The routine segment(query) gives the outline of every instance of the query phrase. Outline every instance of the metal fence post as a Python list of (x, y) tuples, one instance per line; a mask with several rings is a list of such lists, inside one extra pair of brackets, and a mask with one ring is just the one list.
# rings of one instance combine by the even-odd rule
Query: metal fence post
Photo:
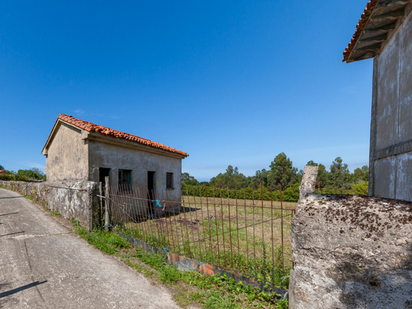
[(109, 176), (105, 176), (105, 229), (108, 230), (109, 230), (110, 223), (109, 218), (109, 181)]
[(99, 196), (100, 210), (99, 223), (100, 227), (102, 226), (103, 218), (103, 211), (102, 206), (103, 208), (103, 203), (102, 194), (103, 196), (102, 182), (99, 182), (99, 192), (100, 198)]
[(284, 230), (283, 223), (283, 204), (282, 189), (282, 185), (280, 185), (280, 194), (281, 212), (281, 241), (282, 265), (282, 277), (284, 274), (284, 241), (283, 228)]

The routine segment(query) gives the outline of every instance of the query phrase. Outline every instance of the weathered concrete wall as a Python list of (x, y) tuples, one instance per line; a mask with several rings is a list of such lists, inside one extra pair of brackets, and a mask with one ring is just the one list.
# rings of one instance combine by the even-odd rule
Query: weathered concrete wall
[[(99, 168), (110, 168), (110, 182), (111, 186), (117, 186), (118, 182), (118, 173), (119, 169), (132, 170), (131, 180), (133, 185), (137, 187), (147, 188), (148, 184), (148, 171), (155, 171), (155, 189), (159, 192), (166, 190), (166, 173), (173, 173), (173, 185), (174, 189), (180, 192), (181, 182), (181, 159), (153, 153), (146, 152), (124, 147), (124, 148), (114, 145), (107, 144), (91, 140), (89, 141), (90, 161), (90, 180), (99, 182)], [(178, 199), (181, 200), (179, 195)]]
[(403, 23), (387, 43), (380, 55), (375, 57), (374, 64), (374, 74), (371, 129), (370, 176), (370, 195), (412, 201), (412, 90), (412, 12)]
[(82, 138), (82, 131), (65, 124), (61, 124), (58, 128), (47, 152), (46, 167), (47, 177), (48, 181), (54, 182), (55, 181), (87, 181), (89, 176), (88, 169), (88, 143)]
[(30, 195), (34, 202), (48, 208), (49, 210), (58, 212), (66, 219), (74, 219), (79, 220), (80, 224), (90, 230), (93, 228), (92, 215), (92, 210), (93, 202), (97, 202), (97, 183), (85, 181), (71, 182), (54, 182), (34, 183), (28, 182), (0, 181), (0, 185), (24, 195)]
[(294, 267), (290, 279), (290, 309), (332, 308), (348, 308), (389, 309), (412, 308), (412, 203), (392, 200), (351, 196), (321, 196), (312, 194), (300, 200), (299, 210), (292, 220), (292, 243)]

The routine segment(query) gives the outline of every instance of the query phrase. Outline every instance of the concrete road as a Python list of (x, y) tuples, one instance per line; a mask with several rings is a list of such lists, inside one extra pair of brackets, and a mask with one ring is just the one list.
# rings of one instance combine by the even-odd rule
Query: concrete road
[(150, 281), (114, 258), (103, 253), (89, 245), (75, 234), (70, 232), (70, 228), (61, 224), (38, 206), (16, 193), (0, 188), (0, 308), (164, 308), (180, 308), (173, 302), (171, 292), (165, 287), (151, 285)]

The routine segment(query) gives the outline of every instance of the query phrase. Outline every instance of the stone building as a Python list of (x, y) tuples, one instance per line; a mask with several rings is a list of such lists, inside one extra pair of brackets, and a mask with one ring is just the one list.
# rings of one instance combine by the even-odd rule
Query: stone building
[(412, 1), (401, 0), (372, 0), (367, 5), (351, 41), (345, 51), (343, 61), (350, 62), (373, 58), (373, 82), (370, 153), (369, 195), (403, 200), (412, 201), (412, 12)]
[(110, 186), (126, 188), (133, 186), (158, 191), (177, 189), (180, 193), (181, 175), (181, 161), (189, 154), (156, 142), (85, 121), (77, 119), (71, 116), (60, 114), (41, 153), (46, 156), (47, 182), (81, 181), (104, 182), (104, 176), (110, 176)]

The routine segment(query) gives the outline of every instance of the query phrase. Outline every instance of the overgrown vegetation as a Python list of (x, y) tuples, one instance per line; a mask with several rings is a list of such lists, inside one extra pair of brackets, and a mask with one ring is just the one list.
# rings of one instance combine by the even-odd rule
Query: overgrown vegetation
[(60, 216), (60, 213), (56, 211), (52, 211), (47, 207), (44, 208), (49, 212), (51, 216)]
[(23, 181), (27, 182), (32, 181), (45, 181), (46, 179), (46, 175), (44, 172), (37, 168), (27, 169), (29, 170), (24, 170), (20, 169), (17, 173), (13, 171), (4, 170), (4, 167), (0, 165), (0, 170), (4, 171), (0, 175), (0, 180), (9, 181)]
[[(172, 241), (167, 237), (163, 236), (158, 237), (151, 235), (142, 235), (137, 229), (133, 229), (129, 227), (123, 228), (116, 228), (115, 231), (118, 231), (125, 235), (141, 240), (157, 248), (162, 248), (166, 251), (170, 250), (170, 252), (207, 263), (224, 269), (226, 264), (229, 269), (234, 269), (237, 273), (256, 278), (260, 282), (264, 283), (271, 282), (276, 286), (281, 287), (288, 287), (289, 283), (288, 276), (292, 267), (292, 264), (290, 259), (291, 253), (290, 237), (285, 237), (285, 251), (286, 255), (282, 269), (282, 248), (280, 245), (273, 248), (273, 253), (270, 245), (270, 240), (266, 240), (266, 245), (263, 245), (262, 239), (256, 237), (256, 248), (253, 247), (254, 243), (251, 234), (247, 244), (242, 238), (239, 252), (234, 238), (233, 241), (233, 250), (230, 250), (229, 239), (224, 247), (220, 239), (219, 246), (220, 254), (217, 252), (216, 245), (219, 241), (211, 241), (209, 246), (198, 245), (197, 243), (191, 243), (187, 240), (177, 244), (179, 237)], [(174, 233), (180, 233), (176, 229)], [(150, 229), (145, 231), (150, 233)], [(249, 251), (249, 256), (245, 253)]]
[[(220, 195), (221, 192), (223, 198), (229, 195), (232, 199), (238, 193), (238, 198), (253, 199), (261, 199), (260, 187), (263, 187), (263, 200), (270, 200), (270, 190), (272, 187), (273, 193), (273, 200), (280, 201), (280, 195), (279, 189), (282, 188), (284, 201), (296, 202), (299, 198), (299, 186), (303, 175), (303, 171), (293, 167), (293, 162), (283, 153), (279, 153), (271, 163), (268, 170), (264, 169), (256, 171), (255, 175), (248, 177), (239, 172), (238, 168), (229, 165), (225, 172), (211, 178), (209, 182), (199, 182), (192, 176), (187, 173), (182, 173), (182, 195), (198, 195), (200, 190), (202, 196), (206, 197), (206, 190), (208, 197)], [(368, 191), (368, 181), (369, 169), (366, 165), (361, 168), (356, 169), (351, 174), (347, 166), (339, 156), (332, 163), (328, 171), (324, 165), (310, 161), (305, 165), (319, 166), (319, 170), (316, 185), (318, 193), (325, 194), (350, 194), (367, 195)], [(213, 186), (215, 189), (215, 194), (213, 194)], [(243, 193), (245, 187), (246, 194)]]
[(79, 222), (75, 220), (72, 220), (73, 225), (76, 227), (75, 230), (77, 234), (78, 234), (89, 243), (97, 248), (102, 251), (108, 254), (114, 254), (118, 251), (123, 248), (130, 248), (131, 246), (129, 242), (115, 233), (111, 233), (104, 230), (99, 230), (95, 229), (90, 234), (85, 227), (80, 226)]
[(192, 304), (196, 304), (206, 308), (228, 308), (232, 309), (249, 308), (271, 308), (284, 309), (288, 308), (288, 301), (280, 299), (280, 296), (273, 293), (262, 291), (250, 286), (246, 286), (241, 283), (236, 283), (233, 279), (226, 276), (214, 275), (205, 275), (195, 272), (187, 272), (178, 270), (177, 268), (169, 265), (166, 256), (162, 254), (149, 253), (143, 250), (132, 247), (125, 239), (120, 237), (116, 234), (102, 230), (94, 230), (90, 233), (84, 228), (79, 225), (77, 221), (72, 220), (78, 234), (92, 245), (106, 253), (117, 256), (129, 266), (149, 277), (156, 282), (160, 282), (172, 288), (176, 291), (175, 298), (180, 305), (186, 306)]
[(26, 170), (19, 169), (16, 175), (23, 176), (29, 179), (38, 180), (46, 180), (46, 176), (45, 173), (38, 168), (34, 168)]
[[(271, 192), (267, 187), (262, 186), (261, 188), (255, 189), (252, 187), (247, 187), (239, 189), (229, 189), (226, 187), (221, 188), (217, 187), (213, 188), (212, 186), (188, 186), (182, 183), (182, 195), (187, 196), (194, 196), (223, 198), (227, 198), (236, 199), (234, 198), (251, 200), (253, 199), (258, 201), (262, 199), (263, 195), (263, 200), (267, 201), (271, 200), (276, 201), (280, 201), (280, 190), (276, 190)], [(282, 193), (282, 200), (289, 202), (296, 202), (299, 198), (299, 183), (295, 183), (290, 187), (286, 188)]]
[(149, 217), (147, 205), (135, 199), (125, 196), (120, 199), (114, 198), (113, 203), (112, 223), (115, 231), (142, 241), (159, 249), (202, 262), (255, 279), (264, 284), (269, 283), (279, 287), (288, 286), (288, 280), (282, 281), (282, 277), (287, 276), (292, 266), (291, 233), (291, 217), (298, 204), (284, 201), (282, 210), (279, 202), (242, 200), (238, 201), (228, 198), (209, 198), (189, 196), (183, 197), (179, 209), (170, 210), (170, 217), (167, 212), (162, 216), (146, 220), (144, 216)]

